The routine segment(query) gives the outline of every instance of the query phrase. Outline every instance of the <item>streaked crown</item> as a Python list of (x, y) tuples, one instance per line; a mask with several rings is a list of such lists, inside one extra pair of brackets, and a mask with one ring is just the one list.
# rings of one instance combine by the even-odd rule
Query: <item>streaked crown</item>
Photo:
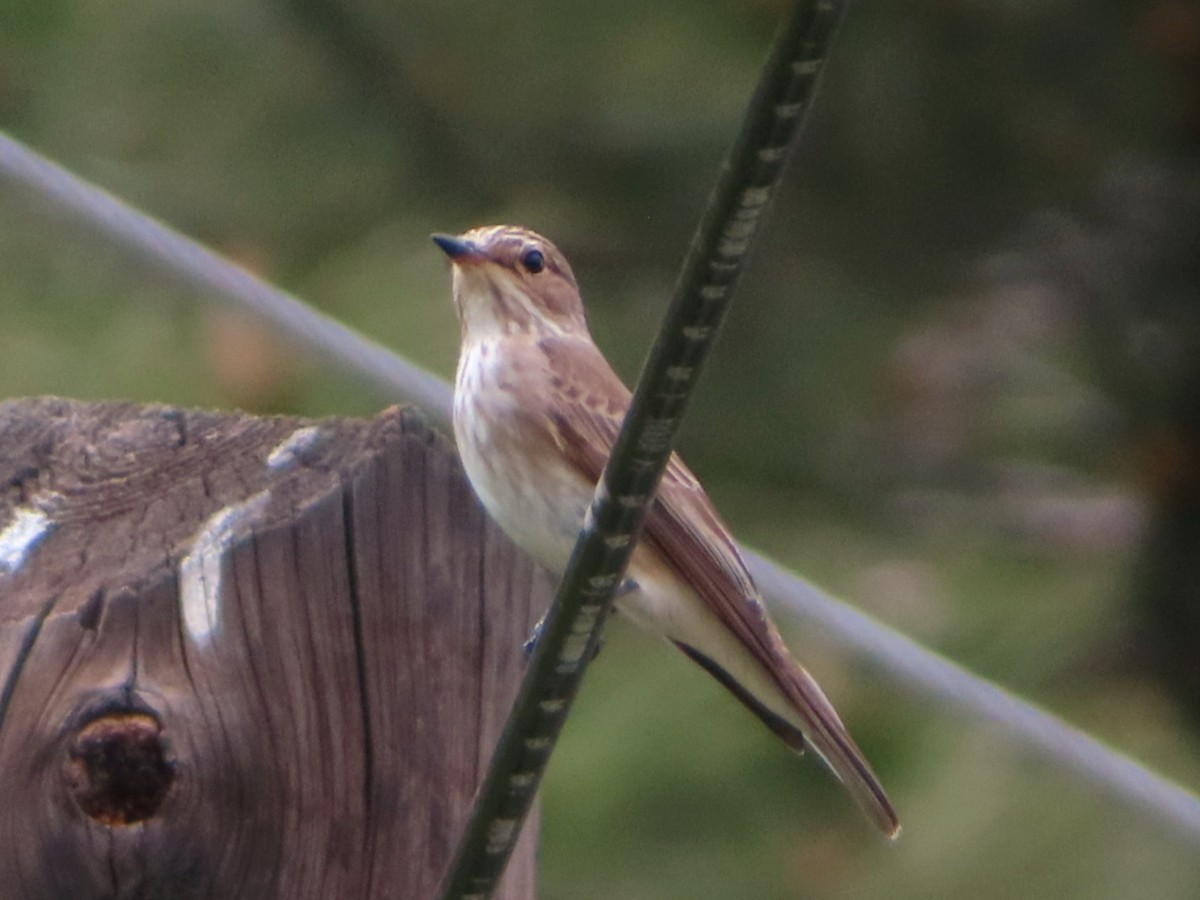
[(565, 257), (548, 239), (530, 230), (514, 226), (488, 226), (473, 229), (460, 236), (434, 235), (433, 239), (450, 258), (453, 265), (453, 296), (464, 340), (507, 334), (586, 332), (586, 322), (576, 279)]

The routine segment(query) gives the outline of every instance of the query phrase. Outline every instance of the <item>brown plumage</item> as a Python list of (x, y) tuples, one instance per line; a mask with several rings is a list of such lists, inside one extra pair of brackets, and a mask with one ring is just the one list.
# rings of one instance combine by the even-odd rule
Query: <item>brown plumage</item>
[[(632, 398), (590, 338), (573, 272), (559, 251), (546, 239), (525, 229), (503, 226), (473, 230), (460, 238), (435, 237), (454, 262), (454, 298), (463, 333), (455, 397), (455, 431), (467, 473), (486, 508), (516, 543), (557, 574), (564, 568), (588, 504)], [(666, 637), (715, 677), (795, 751), (811, 745), (829, 765), (874, 823), (890, 837), (899, 833), (898, 819), (875, 775), (815, 681), (790, 655), (769, 616), (735, 543), (697, 479), (673, 453), (627, 573), (637, 587), (618, 598), (617, 609), (637, 623)]]

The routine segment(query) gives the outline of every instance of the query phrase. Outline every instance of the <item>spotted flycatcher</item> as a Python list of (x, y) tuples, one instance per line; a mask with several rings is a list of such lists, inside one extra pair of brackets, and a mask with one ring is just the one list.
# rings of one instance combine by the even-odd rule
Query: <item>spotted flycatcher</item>
[[(521, 227), (480, 227), (457, 237), (437, 235), (433, 238), (452, 261), (454, 303), (462, 331), (453, 408), (454, 432), (466, 472), (481, 502), (509, 537), (552, 573), (563, 573), (632, 396), (592, 341), (576, 280), (564, 256), (545, 238)], [(811, 746), (829, 765), (873, 822), (891, 837), (899, 832), (899, 822), (879, 781), (814, 679), (791, 657), (769, 616), (735, 543), (697, 479), (673, 453), (629, 565), (626, 584), (614, 602), (618, 611), (635, 623), (666, 638), (717, 679), (794, 751)]]

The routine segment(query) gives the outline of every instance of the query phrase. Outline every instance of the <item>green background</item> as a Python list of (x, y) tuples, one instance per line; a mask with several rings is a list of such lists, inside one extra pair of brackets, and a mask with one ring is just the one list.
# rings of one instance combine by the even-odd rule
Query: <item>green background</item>
[[(681, 436), (680, 447), (742, 540), (977, 672), (1008, 686), (1186, 785), (1200, 784), (1194, 701), (1170, 676), (1137, 572), (1177, 463), (1179, 403), (1196, 345), (1200, 11), (1189, 2), (879, 0), (852, 4), (817, 104)], [(457, 3), (367, 0), (0, 0), (0, 128), (446, 378), (458, 347), (445, 263), (427, 235), (495, 222), (523, 223), (552, 237), (573, 261), (598, 341), (627, 381), (635, 378), (722, 155), (733, 134), (783, 5), (770, 0)], [(881, 842), (816, 762), (799, 762), (683, 658), (618, 622), (586, 685), (545, 784), (541, 895), (546, 898), (1180, 898), (1200, 896), (1200, 855), (1188, 840), (988, 727), (944, 709), (783, 617), (790, 642), (828, 690), (891, 791), (906, 826), (899, 844)], [(336, 374), (249, 321), (213, 307), (16, 196), (0, 196), (0, 396), (50, 394), (308, 414), (371, 414), (393, 400)]]

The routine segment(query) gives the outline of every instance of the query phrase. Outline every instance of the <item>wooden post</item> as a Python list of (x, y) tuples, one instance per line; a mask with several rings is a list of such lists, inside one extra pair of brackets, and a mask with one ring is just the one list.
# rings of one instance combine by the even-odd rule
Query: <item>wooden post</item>
[[(372, 421), (272, 418), (42, 399), (0, 403), (0, 894), (5, 898), (283, 898), (424, 898), (432, 895), (450, 855), (523, 670), (522, 643), (549, 598), (549, 584), (484, 518), (449, 447), (409, 411), (391, 409)], [(527, 829), (499, 897), (533, 898), (535, 825)]]

